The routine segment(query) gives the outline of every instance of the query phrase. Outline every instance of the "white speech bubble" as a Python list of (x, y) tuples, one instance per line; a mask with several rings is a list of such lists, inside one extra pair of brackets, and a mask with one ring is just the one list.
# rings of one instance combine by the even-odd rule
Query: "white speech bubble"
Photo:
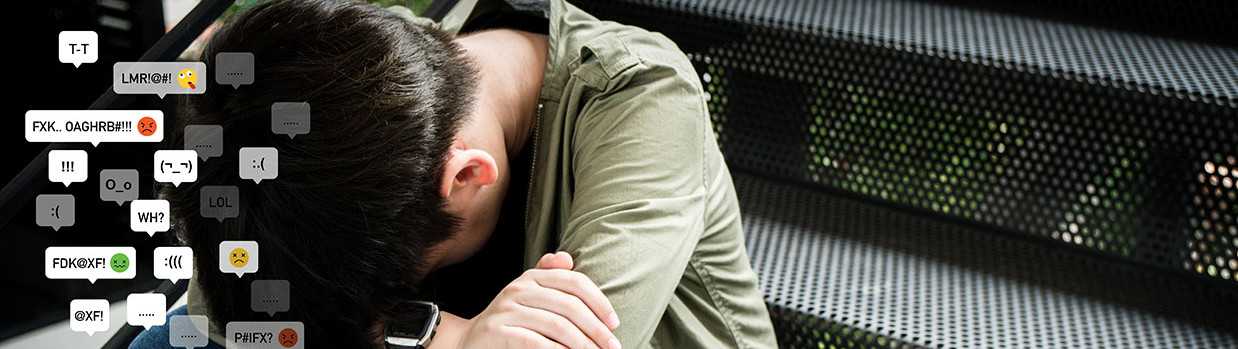
[(128, 295), (126, 304), (127, 312), (127, 324), (134, 326), (141, 326), (147, 329), (153, 326), (160, 326), (166, 324), (166, 311), (167, 307), (165, 295), (160, 293), (134, 293)]
[(137, 264), (136, 253), (134, 247), (48, 247), (45, 251), (45, 274), (48, 279), (84, 279), (93, 283), (99, 279), (133, 279), (136, 274)]
[(219, 256), (219, 268), (221, 272), (228, 273), (235, 273), (239, 279), (246, 273), (253, 273), (257, 271), (259, 267), (259, 244), (255, 241), (222, 241), (220, 245)]
[(173, 315), (169, 321), (169, 344), (174, 347), (189, 348), (206, 347), (209, 343), (209, 318), (204, 315)]
[(226, 349), (263, 349), (267, 348), (278, 349), (299, 349), (305, 347), (304, 326), (302, 322), (248, 322), (235, 321), (226, 323), (225, 336)]
[(189, 279), (193, 276), (194, 254), (191, 247), (158, 247), (154, 249), (153, 258), (153, 273), (156, 278), (161, 279), (166, 279), (174, 283), (182, 279)]
[(88, 142), (95, 146), (103, 142), (161, 142), (163, 138), (163, 112), (158, 110), (28, 110), (25, 115), (24, 128), (25, 137), (28, 142), (71, 142), (75, 143)]
[(70, 310), (69, 314), (70, 324), (70, 330), (78, 332), (85, 332), (90, 336), (97, 332), (107, 331), (110, 325), (109, 315), (110, 307), (110, 303), (105, 299), (75, 299), (70, 302)]
[(88, 176), (87, 172), (88, 158), (87, 152), (83, 150), (51, 150), (48, 154), (48, 181), (62, 183), (67, 187), (72, 183), (80, 182), (84, 182)]
[(152, 236), (157, 232), (164, 232), (168, 230), (170, 226), (170, 206), (168, 200), (134, 200), (130, 206), (130, 226), (133, 231), (138, 232), (145, 232)]
[(61, 31), (59, 35), (59, 41), (58, 54), (60, 62), (65, 63), (70, 63), (77, 67), (84, 63), (94, 63), (97, 61), (99, 48), (98, 41), (99, 38), (97, 33), (93, 31)]
[(167, 182), (171, 183), (175, 186), (185, 182), (192, 182), (196, 181), (199, 166), (197, 153), (193, 150), (157, 150), (154, 156), (154, 177), (157, 182)]

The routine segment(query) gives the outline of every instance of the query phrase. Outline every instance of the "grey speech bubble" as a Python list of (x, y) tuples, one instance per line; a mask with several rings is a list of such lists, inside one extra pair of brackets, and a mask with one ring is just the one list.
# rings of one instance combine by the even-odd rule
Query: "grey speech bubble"
[(311, 129), (311, 106), (306, 102), (277, 102), (272, 104), (271, 111), (271, 129), (273, 133), (287, 135), (292, 139), (296, 135), (309, 133)]
[(300, 322), (255, 321), (251, 322), (233, 321), (225, 323), (225, 347), (229, 349), (237, 349), (241, 348), (252, 349), (274, 348), (279, 349), (301, 349), (305, 347), (305, 337), (304, 324)]
[(239, 173), (240, 178), (245, 179), (251, 179), (258, 183), (262, 180), (267, 179), (273, 179), (278, 177), (279, 167), (279, 162), (278, 149), (269, 147), (247, 147), (240, 149), (238, 161)]
[(41, 194), (36, 199), (36, 222), (38, 226), (51, 227), (57, 232), (61, 227), (74, 225), (75, 219), (75, 199), (73, 195), (69, 194)]
[(214, 218), (221, 222), (226, 218), (236, 218), (239, 214), (239, 188), (236, 186), (203, 186), (200, 190), (200, 215), (205, 218)]
[[(113, 67), (113, 91), (118, 94), (155, 94), (161, 98), (168, 94), (201, 94), (205, 92), (207, 71), (206, 65), (201, 62), (116, 62)], [(193, 73), (185, 77), (181, 73)]]
[(251, 284), (251, 309), (256, 312), (265, 312), (272, 317), (277, 312), (286, 312), (290, 309), (289, 298), (289, 282), (286, 280), (254, 280)]
[(138, 177), (138, 171), (134, 169), (121, 170), (117, 169), (105, 169), (100, 172), (99, 181), (99, 193), (101, 201), (113, 201), (120, 205), (124, 203), (138, 199), (139, 188)]
[(221, 156), (223, 152), (223, 128), (219, 125), (187, 125), (184, 129), (184, 150), (193, 150), (197, 151), (198, 157), (205, 161), (209, 158)]
[(209, 318), (204, 315), (172, 315), (169, 324), (169, 343), (171, 347), (191, 348), (206, 347), (209, 342)]
[(254, 54), (247, 52), (221, 52), (216, 54), (216, 78), (216, 83), (233, 86), (235, 90), (241, 85), (246, 85), (253, 84), (254, 80)]

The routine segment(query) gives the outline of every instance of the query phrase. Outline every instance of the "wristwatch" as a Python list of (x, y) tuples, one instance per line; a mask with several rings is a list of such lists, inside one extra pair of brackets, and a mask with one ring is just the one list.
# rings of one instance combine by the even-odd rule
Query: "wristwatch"
[(395, 318), (388, 322), (385, 327), (385, 335), (386, 349), (424, 349), (433, 337), (437, 326), (441, 319), (437, 305), (429, 302), (409, 301), (402, 304)]

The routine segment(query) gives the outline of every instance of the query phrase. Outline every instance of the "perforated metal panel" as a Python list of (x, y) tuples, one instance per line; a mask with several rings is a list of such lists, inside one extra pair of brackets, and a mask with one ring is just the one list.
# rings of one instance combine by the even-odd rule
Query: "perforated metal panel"
[(1238, 5), (1230, 0), (935, 0), (940, 2), (975, 6), (1024, 15), (1036, 16), (1100, 26), (1105, 26), (1155, 35), (1169, 36), (1187, 40), (1212, 42), (1231, 46), (1238, 45), (1238, 24)]
[[(880, 339), (926, 346), (1074, 346), (1072, 341), (1105, 347), (1142, 347), (1144, 343), (1212, 346), (1231, 342), (1193, 342), (1190, 325), (1224, 327), (1238, 322), (1238, 172), (1238, 49), (937, 3), (884, 0), (791, 1), (669, 0), (613, 0), (578, 3), (595, 15), (665, 33), (690, 56), (704, 82), (716, 134), (732, 170), (879, 204), (891, 213), (906, 212), (982, 229), (943, 245), (917, 239), (921, 225), (896, 233), (872, 227), (848, 228), (858, 236), (902, 236), (889, 245), (916, 251), (926, 245), (974, 256), (948, 267), (904, 254), (860, 253), (865, 258), (881, 258), (890, 272), (906, 276), (881, 285), (889, 295), (925, 297), (919, 301), (955, 304), (976, 300), (1005, 309), (980, 311), (990, 305), (921, 308), (924, 312), (865, 314), (875, 300), (856, 295), (852, 304), (820, 303), (825, 292), (865, 292), (833, 288), (867, 283), (819, 273), (812, 267), (860, 247), (828, 242), (840, 232), (809, 225), (785, 231), (801, 234), (784, 249), (753, 248), (753, 256), (779, 266), (762, 272), (765, 280), (794, 286), (766, 289), (785, 343), (815, 347), (820, 343), (796, 340), (815, 332), (866, 336), (825, 343), (880, 343)], [(1023, 257), (1036, 276), (1025, 285), (1007, 279), (1021, 271), (995, 278), (967, 273), (976, 268), (1008, 268), (1009, 246), (1025, 239), (1047, 248)], [(1116, 267), (1124, 278), (1160, 280), (1138, 288), (1111, 288), (1099, 278), (1070, 278), (1070, 272), (1104, 276)], [(1077, 328), (1039, 328), (1041, 322), (1059, 319), (1111, 324), (1080, 328), (1105, 332), (1109, 339), (1081, 339)], [(837, 206), (807, 206), (780, 221), (836, 217)], [(970, 321), (998, 321), (1012, 323), (978, 326), (974, 332), (950, 332)], [(1133, 300), (1126, 294), (1159, 287), (1155, 299)], [(1155, 320), (1127, 307), (1133, 304), (1167, 316)], [(1075, 286), (1072, 298), (1053, 294), (1064, 283)], [(1116, 305), (1090, 305), (1094, 299), (1117, 299)], [(765, 239), (766, 229), (755, 228), (754, 239)], [(834, 317), (829, 309), (853, 309)], [(754, 203), (743, 207), (749, 220)], [(935, 276), (918, 280), (919, 270)], [(873, 276), (862, 270), (848, 277)], [(872, 212), (874, 227), (883, 216)]]
[(956, 7), (907, 1), (631, 1), (588, 3), (583, 7), (610, 18), (664, 32), (689, 52), (705, 83), (718, 137), (732, 167), (839, 190), (958, 219), (1048, 239), (1237, 285), (1238, 247), (1238, 174), (1220, 175), (1220, 167), (1234, 168), (1238, 145), (1238, 50)]
[(742, 174), (734, 176), (747, 234), (747, 246), (784, 348), (866, 348), (885, 347), (974, 348), (1238, 348), (1238, 325), (1233, 321), (1238, 302), (1232, 295), (1182, 285), (1181, 279), (1108, 262), (1103, 258), (1079, 255), (1035, 241), (1010, 239), (968, 227), (893, 211), (861, 202)]

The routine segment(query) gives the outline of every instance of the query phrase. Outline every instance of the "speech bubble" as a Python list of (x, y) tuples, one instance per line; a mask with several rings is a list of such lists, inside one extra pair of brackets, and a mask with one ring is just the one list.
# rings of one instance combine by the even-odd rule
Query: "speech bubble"
[(173, 347), (189, 348), (206, 347), (209, 342), (209, 318), (204, 315), (173, 315), (169, 321), (169, 344)]
[(163, 112), (158, 110), (28, 110), (25, 115), (25, 137), (28, 142), (88, 142), (95, 146), (103, 142), (161, 142), (163, 138)]
[(154, 155), (154, 177), (157, 182), (167, 182), (171, 183), (175, 186), (185, 182), (192, 182), (196, 181), (198, 172), (197, 155), (196, 151), (192, 150), (157, 150)]
[(48, 154), (48, 177), (49, 181), (63, 183), (67, 188), (71, 183), (80, 182), (84, 182), (87, 178), (88, 154), (83, 150), (51, 150)]
[(134, 200), (130, 206), (130, 226), (133, 231), (138, 232), (145, 232), (152, 236), (157, 232), (164, 232), (168, 230), (170, 226), (170, 219), (169, 215), (170, 207), (168, 200)]
[(221, 272), (228, 273), (235, 273), (239, 279), (246, 273), (253, 273), (257, 271), (259, 267), (259, 244), (255, 241), (223, 241), (220, 243), (219, 256), (219, 268)]
[(188, 247), (156, 247), (153, 253), (153, 273), (156, 278), (161, 279), (166, 279), (174, 283), (182, 279), (189, 279), (193, 276), (194, 254), (192, 248)]
[(166, 324), (166, 311), (167, 307), (165, 295), (160, 293), (133, 293), (128, 295), (126, 307), (127, 309), (127, 324), (134, 326), (141, 326), (147, 329), (153, 326), (160, 326)]
[(84, 332), (92, 337), (94, 333), (99, 332), (107, 331), (110, 326), (109, 314), (110, 310), (110, 304), (108, 300), (104, 299), (75, 299), (70, 302), (69, 318), (70, 320), (70, 330), (77, 332)]
[(251, 309), (256, 312), (266, 312), (269, 316), (273, 316), (277, 312), (286, 312), (290, 309), (289, 292), (290, 286), (288, 280), (254, 280), (251, 284)]
[(58, 56), (61, 63), (70, 63), (77, 67), (84, 63), (94, 63), (97, 61), (99, 48), (98, 42), (99, 38), (97, 33), (93, 31), (61, 31), (59, 35), (59, 40)]
[(99, 182), (99, 193), (101, 201), (113, 201), (120, 205), (126, 202), (136, 200), (138, 197), (139, 186), (138, 181), (138, 171), (134, 169), (123, 170), (115, 169), (106, 169), (100, 171)]
[(40, 194), (36, 199), (36, 223), (38, 226), (51, 227), (56, 231), (65, 226), (72, 226), (75, 222), (75, 198), (70, 194)]
[(137, 264), (136, 253), (134, 247), (48, 247), (45, 251), (45, 274), (48, 279), (84, 279), (93, 283), (99, 279), (133, 279), (136, 274)]
[(184, 129), (184, 150), (195, 150), (198, 156), (204, 161), (211, 157), (217, 157), (222, 155), (223, 149), (223, 128), (219, 125), (187, 125)]
[(273, 133), (286, 135), (293, 139), (296, 135), (309, 133), (311, 129), (311, 106), (306, 102), (277, 102), (272, 104), (271, 111), (271, 129)]
[(239, 188), (236, 186), (203, 186), (200, 190), (200, 215), (205, 218), (214, 218), (221, 222), (226, 218), (234, 218), (239, 216)]
[(206, 89), (207, 66), (203, 62), (117, 62), (113, 68), (113, 91), (118, 94), (154, 94), (161, 98), (168, 94), (203, 94)]
[(247, 52), (221, 52), (216, 54), (216, 75), (215, 79), (217, 83), (224, 85), (232, 85), (234, 89), (238, 89), (240, 85), (246, 85), (253, 84), (254, 80), (254, 54)]
[(226, 323), (225, 340), (225, 348), (230, 349), (264, 349), (268, 348), (275, 349), (300, 349), (305, 347), (304, 326), (302, 322), (248, 322), (235, 321)]
[(268, 147), (246, 147), (239, 150), (239, 176), (243, 179), (251, 179), (258, 183), (265, 179), (274, 179), (278, 177), (279, 167), (279, 157), (277, 149)]

